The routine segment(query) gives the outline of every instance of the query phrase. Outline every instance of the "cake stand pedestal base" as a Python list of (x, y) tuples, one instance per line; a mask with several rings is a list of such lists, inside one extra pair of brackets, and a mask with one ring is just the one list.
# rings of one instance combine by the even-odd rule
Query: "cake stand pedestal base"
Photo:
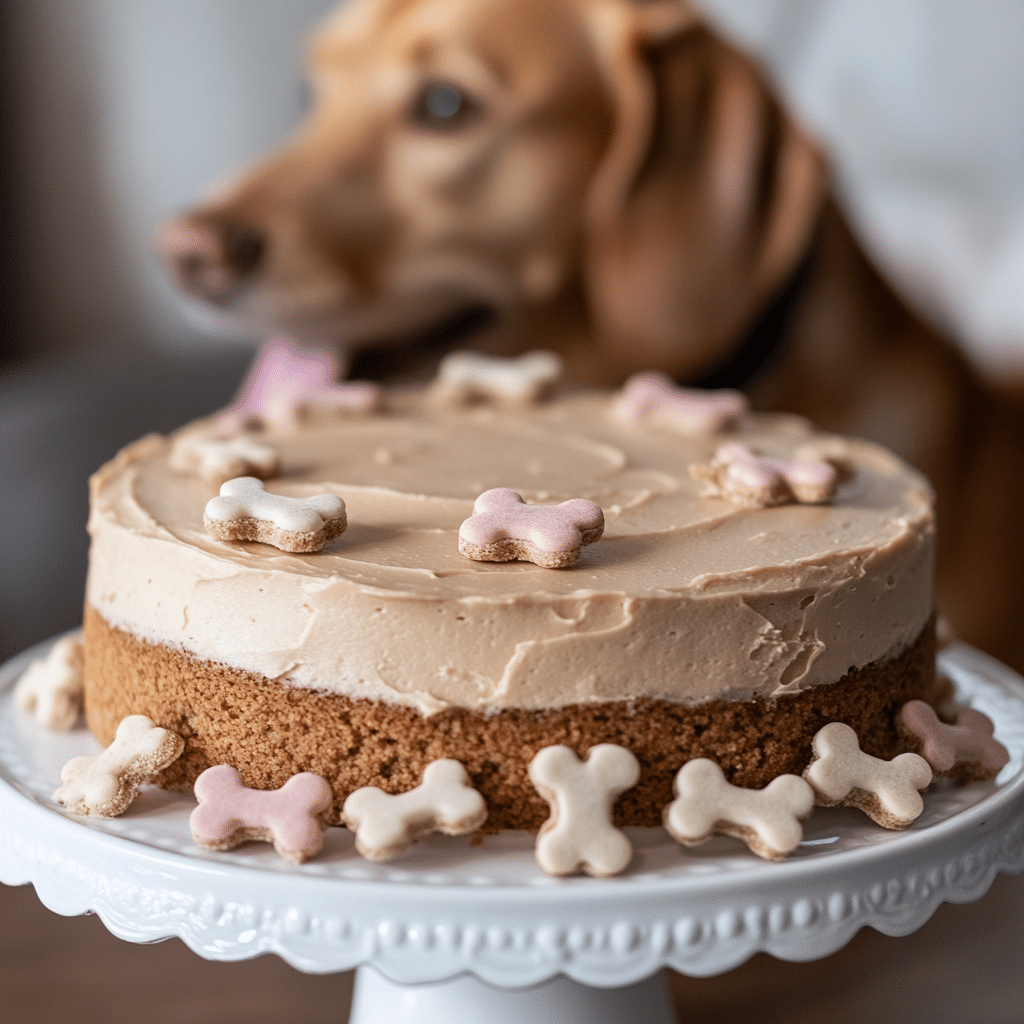
[(371, 967), (358, 968), (349, 1024), (519, 1024), (540, 1024), (551, 1021), (560, 1024), (615, 1024), (629, 1020), (652, 1024), (674, 1024), (675, 1020), (664, 972), (660, 971), (635, 984), (615, 989), (600, 989), (581, 984), (563, 976), (527, 989), (503, 989), (492, 987), (470, 976), (433, 984), (403, 985), (389, 981)]

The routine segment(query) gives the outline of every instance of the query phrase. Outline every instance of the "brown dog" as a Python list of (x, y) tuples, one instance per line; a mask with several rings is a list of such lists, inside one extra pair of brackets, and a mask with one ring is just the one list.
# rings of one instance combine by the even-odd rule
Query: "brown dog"
[(352, 0), (317, 34), (312, 47), (313, 110), (293, 141), (201, 207), (165, 226), (160, 244), (187, 291), (314, 345), (330, 344), (353, 359), (358, 372), (426, 373), (442, 342), (459, 340), (509, 355), (541, 346), (558, 350), (576, 381), (615, 385), (635, 370), (658, 369), (687, 382), (746, 387), (756, 406), (803, 413), (824, 428), (879, 439), (928, 472), (937, 487), (940, 523), (939, 602), (959, 635), (1024, 669), (1024, 630), (1018, 621), (1024, 595), (1024, 417), (1016, 404), (986, 389), (955, 348), (913, 314), (892, 292), (862, 253), (828, 193), (827, 169), (814, 145), (777, 104), (753, 64), (714, 37), (679, 0)]

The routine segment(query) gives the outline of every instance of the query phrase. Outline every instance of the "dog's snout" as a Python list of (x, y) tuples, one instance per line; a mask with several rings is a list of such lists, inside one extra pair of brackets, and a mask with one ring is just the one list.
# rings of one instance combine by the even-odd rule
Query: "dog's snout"
[(158, 232), (157, 247), (183, 288), (202, 299), (221, 303), (256, 273), (263, 259), (266, 246), (264, 234), (257, 227), (230, 220), (217, 219), (196, 214), (185, 214), (166, 222)]

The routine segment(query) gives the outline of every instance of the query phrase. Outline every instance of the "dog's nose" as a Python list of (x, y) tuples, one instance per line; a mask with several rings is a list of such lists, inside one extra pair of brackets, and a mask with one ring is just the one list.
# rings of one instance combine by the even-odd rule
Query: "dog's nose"
[(158, 250), (168, 263), (178, 282), (186, 291), (212, 302), (222, 302), (256, 272), (264, 256), (265, 242), (262, 232), (255, 227), (233, 221), (219, 220), (194, 214), (185, 214), (164, 223), (158, 231), (156, 243)]

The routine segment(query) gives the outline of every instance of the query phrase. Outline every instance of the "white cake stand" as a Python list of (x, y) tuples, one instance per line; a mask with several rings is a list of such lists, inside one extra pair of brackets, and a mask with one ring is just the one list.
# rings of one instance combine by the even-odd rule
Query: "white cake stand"
[(69, 734), (50, 734), (13, 707), (9, 686), (44, 645), (0, 667), (0, 882), (33, 885), (46, 907), (68, 916), (95, 911), (114, 935), (139, 942), (178, 936), (204, 958), (238, 961), (272, 951), (303, 972), (358, 970), (352, 1024), (458, 1024), (547, 1020), (601, 1024), (630, 1019), (665, 1024), (672, 1020), (662, 968), (702, 977), (726, 971), (762, 950), (788, 960), (812, 960), (836, 952), (865, 924), (892, 936), (908, 934), (925, 923), (941, 902), (966, 903), (982, 897), (998, 872), (1024, 872), (1024, 681), (994, 660), (960, 645), (940, 658), (963, 700), (990, 715), (1013, 758), (994, 783), (932, 789), (923, 816), (905, 833), (886, 832), (854, 810), (815, 810), (802, 845), (784, 864), (763, 863), (736, 841), (721, 838), (685, 851), (658, 829), (630, 829), (637, 853), (628, 873), (613, 879), (550, 879), (535, 866), (531, 836), (508, 832), (474, 846), (467, 840), (433, 837), (386, 865), (361, 860), (346, 829), (330, 829), (322, 857), (299, 867), (282, 860), (265, 844), (250, 844), (221, 855), (193, 846), (186, 823), (194, 800), (148, 787), (123, 818), (108, 820), (79, 819), (64, 812), (50, 798), (67, 758), (99, 750), (84, 728)]

